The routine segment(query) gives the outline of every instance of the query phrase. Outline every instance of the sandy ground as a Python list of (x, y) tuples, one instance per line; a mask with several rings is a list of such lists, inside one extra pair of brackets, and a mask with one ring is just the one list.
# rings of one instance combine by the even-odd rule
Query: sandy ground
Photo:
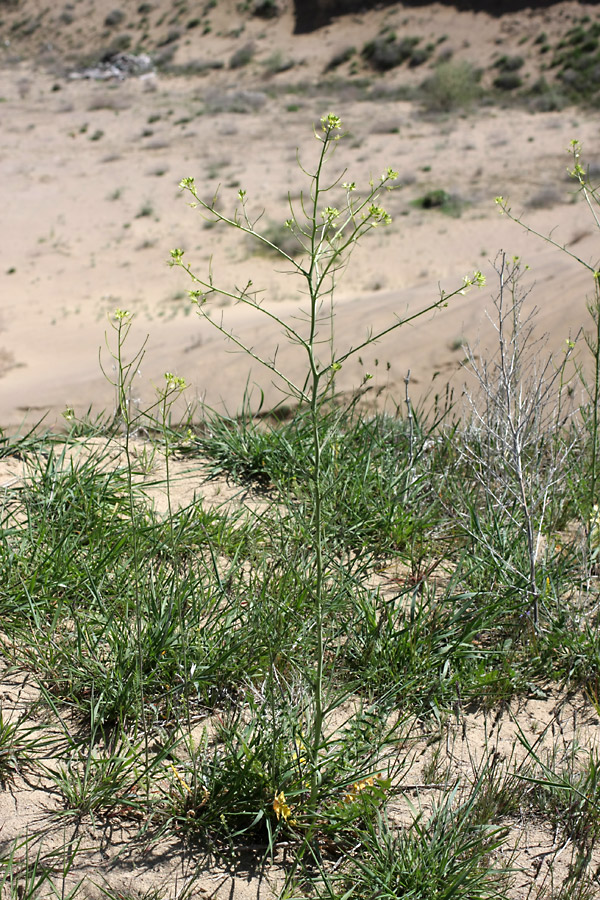
[[(18, 722), (23, 730), (31, 726), (42, 743), (27, 763), (0, 790), (0, 856), (13, 855), (15, 871), (39, 851), (41, 864), (50, 867), (59, 891), (80, 890), (78, 896), (134, 898), (165, 897), (212, 897), (216, 900), (264, 900), (281, 894), (293, 855), (284, 841), (270, 858), (265, 845), (240, 846), (232, 853), (227, 847), (181, 840), (177, 835), (160, 829), (156, 823), (118, 814), (66, 816), (63, 797), (49, 774), (64, 765), (65, 740), (76, 728), (67, 708), (61, 712), (61, 720), (49, 719), (35, 675), (12, 668), (7, 660), (0, 662), (0, 708), (5, 726)], [(455, 711), (437, 723), (408, 720), (401, 726), (389, 762), (396, 791), (387, 811), (392, 825), (408, 826), (419, 809), (426, 819), (443, 797), (456, 787), (459, 800), (480, 777), (491, 789), (510, 773), (516, 773), (515, 791), (533, 774), (533, 756), (559, 773), (576, 759), (583, 765), (589, 754), (597, 760), (600, 717), (597, 702), (579, 692), (571, 693), (552, 686), (536, 685), (527, 695), (493, 707), (458, 703)], [(513, 871), (506, 900), (551, 897), (572, 871), (578, 849), (561, 828), (532, 808), (525, 792), (518, 812), (494, 823), (506, 830), (505, 841), (489, 863)], [(202, 459), (170, 458), (170, 489), (167, 495), (163, 452), (138, 439), (131, 442), (131, 455), (142, 463), (137, 478), (146, 485), (145, 494), (159, 514), (194, 500), (204, 506), (261, 515), (266, 497), (211, 476), (210, 468)], [(77, 441), (66, 451), (65, 466), (98, 451), (107, 466), (123, 464), (122, 442), (98, 438)], [(18, 490), (32, 475), (26, 458), (18, 456), (0, 460), (0, 495), (3, 509), (10, 503), (11, 490)], [(373, 585), (394, 597), (408, 572), (400, 562), (393, 561), (373, 574)], [(590, 859), (591, 870), (600, 866), (600, 848), (593, 848)], [(197, 729), (211, 728), (211, 718), (198, 715)], [(443, 567), (432, 574), (431, 584), (444, 584)], [(352, 701), (347, 701), (338, 727), (352, 711)], [(339, 861), (330, 858), (327, 863), (334, 870)], [(36, 836), (32, 845), (18, 844)]]
[[(320, 76), (310, 54), (326, 59), (343, 40), (349, 43), (366, 24), (351, 19), (309, 36), (291, 38), (291, 13), (276, 22), (283, 48), (294, 46), (306, 65), (261, 82), (256, 69), (222, 70), (204, 76), (177, 77), (153, 74), (116, 83), (76, 79), (36, 71), (28, 61), (7, 63), (0, 70), (0, 176), (2, 195), (0, 222), (0, 424), (8, 429), (43, 417), (51, 425), (68, 405), (78, 413), (113, 409), (115, 393), (99, 367), (99, 348), (107, 376), (114, 371), (105, 343), (109, 315), (118, 307), (136, 314), (128, 351), (149, 340), (132, 395), (143, 407), (168, 370), (187, 379), (187, 403), (239, 409), (246, 385), (261, 385), (268, 406), (282, 398), (270, 379), (197, 316), (184, 292), (192, 286), (184, 272), (166, 266), (171, 247), (183, 247), (196, 272), (230, 288), (252, 281), (269, 307), (286, 320), (306, 308), (300, 282), (277, 262), (257, 254), (244, 236), (221, 227), (210, 228), (177, 187), (182, 176), (194, 176), (202, 195), (210, 198), (218, 187), (223, 210), (234, 211), (239, 186), (247, 191), (250, 211), (280, 225), (288, 215), (287, 196), (297, 200), (308, 182), (297, 166), (296, 154), (310, 170), (318, 148), (311, 129), (322, 113), (335, 110), (349, 133), (331, 164), (332, 175), (346, 168), (359, 187), (391, 165), (400, 172), (399, 189), (385, 199), (394, 223), (369, 235), (357, 249), (336, 290), (336, 339), (339, 350), (358, 344), (369, 333), (435, 300), (440, 289), (456, 290), (466, 273), (481, 268), (489, 287), (454, 299), (447, 308), (397, 332), (344, 367), (337, 386), (345, 392), (357, 386), (366, 372), (373, 373), (372, 389), (386, 388), (390, 403), (401, 403), (409, 368), (414, 399), (442, 390), (451, 377), (459, 391), (465, 375), (456, 373), (464, 356), (462, 344), (485, 335), (485, 315), (495, 284), (492, 264), (499, 250), (520, 255), (531, 268), (524, 282), (531, 288), (530, 304), (539, 306), (539, 328), (551, 334), (553, 350), (589, 322), (585, 299), (592, 289), (591, 276), (569, 258), (499, 216), (493, 198), (502, 193), (530, 224), (593, 263), (598, 242), (594, 222), (567, 176), (569, 140), (582, 140), (586, 161), (594, 164), (599, 128), (597, 116), (572, 109), (534, 115), (519, 109), (482, 108), (467, 114), (430, 117), (406, 101), (358, 101), (344, 82), (338, 91), (319, 89)], [(302, 377), (304, 362), (288, 345), (280, 332), (252, 312), (234, 305), (215, 307), (215, 315), (258, 352), (272, 356), (295, 377)], [(465, 209), (459, 219), (411, 206), (411, 202), (433, 188), (442, 188), (462, 199)], [(472, 54), (480, 31), (481, 55), (511, 23), (466, 13)], [(440, 7), (439, 30), (451, 26), (450, 10)], [(259, 404), (260, 390), (253, 388), (253, 403)]]
[[(277, 846), (273, 858), (268, 857), (265, 845), (243, 846), (233, 853), (221, 846), (208, 847), (161, 832), (151, 822), (141, 823), (118, 815), (65, 817), (62, 800), (53, 780), (30, 766), (17, 775), (0, 795), (0, 852), (10, 853), (13, 840), (36, 835), (39, 843), (28, 851), (31, 856), (39, 851), (42, 864), (51, 867), (60, 890), (82, 889), (80, 896), (97, 898), (106, 895), (132, 898), (185, 896), (237, 900), (274, 897), (282, 890), (291, 862), (285, 842)], [(531, 747), (538, 758), (559, 767), (572, 759), (572, 754), (597, 754), (598, 713), (588, 701), (551, 690), (493, 711), (465, 711), (436, 728), (423, 730), (416, 722), (401, 733), (394, 783), (399, 792), (387, 810), (392, 824), (409, 824), (419, 809), (426, 819), (443, 795), (454, 788), (466, 791), (479, 778), (500, 779), (509, 771), (528, 777), (526, 745)], [(530, 810), (525, 796), (520, 814), (495, 823), (507, 828), (506, 841), (490, 863), (514, 871), (506, 900), (545, 896), (568, 876), (576, 851), (570, 839)], [(32, 725), (49, 748), (41, 760), (45, 768), (55, 771), (58, 765), (52, 750), (65, 742), (61, 728), (68, 727), (68, 718), (59, 726), (43, 728), (35, 704), (40, 692), (26, 675), (8, 671), (2, 673), (1, 700), (7, 723), (21, 717), (22, 726)], [(12, 850), (19, 864), (25, 861), (24, 849)], [(597, 847), (590, 856), (592, 868), (600, 864)], [(72, 869), (67, 864), (74, 853)]]

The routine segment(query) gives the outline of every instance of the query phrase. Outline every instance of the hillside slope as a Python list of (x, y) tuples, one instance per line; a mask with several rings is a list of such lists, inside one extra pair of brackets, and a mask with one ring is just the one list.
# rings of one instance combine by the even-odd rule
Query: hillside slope
[(124, 0), (117, 5), (111, 0), (80, 0), (50, 5), (41, 0), (1, 0), (0, 5), (0, 64), (11, 66), (25, 60), (59, 74), (108, 60), (120, 53), (149, 54), (153, 64), (166, 71), (198, 74), (235, 67), (246, 82), (256, 79), (276, 84), (303, 81), (321, 81), (332, 74), (354, 83), (366, 77), (385, 80), (388, 85), (420, 83), (442, 60), (467, 61), (481, 75), (487, 88), (500, 78), (505, 96), (543, 90), (542, 81), (566, 94), (595, 94), (600, 87), (600, 56), (597, 2), (578, 3), (571, 0), (542, 4), (457, 2), (359, 3), (355, 0), (265, 0), (185, 2)]
[[(585, 162), (598, 172), (596, 118), (570, 105), (569, 79), (588, 76), (568, 63), (593, 59), (600, 26), (597, 5), (565, 2), (497, 17), (440, 3), (417, 7), (397, 3), (364, 13), (341, 16), (317, 31), (296, 35), (293, 3), (278, 0), (279, 15), (266, 19), (254, 4), (125, 0), (119, 5), (82, 0), (51, 7), (39, 0), (0, 3), (0, 184), (4, 185), (0, 226), (0, 424), (13, 426), (49, 412), (55, 419), (68, 404), (80, 411), (111, 408), (113, 393), (97, 364), (108, 315), (117, 307), (137, 313), (136, 333), (150, 336), (144, 370), (146, 393), (170, 370), (190, 382), (192, 398), (237, 410), (248, 376), (247, 363), (193, 318), (186, 293), (189, 283), (165, 265), (171, 247), (185, 247), (198, 267), (239, 283), (250, 277), (281, 314), (295, 315), (303, 299), (293, 279), (239, 236), (204, 222), (181, 202), (180, 178), (194, 175), (205, 196), (217, 191), (227, 209), (235, 208), (237, 189), (246, 188), (254, 212), (276, 236), (289, 215), (288, 196), (297, 201), (306, 185), (295, 156), (310, 166), (314, 153), (313, 125), (330, 109), (342, 116), (348, 135), (334, 162), (363, 185), (390, 165), (400, 172), (399, 189), (388, 198), (392, 227), (378, 230), (357, 253), (350, 276), (338, 282), (339, 340), (351, 344), (363, 338), (368, 325), (383, 324), (399, 312), (461, 282), (466, 272), (483, 267), (493, 288), (493, 261), (499, 248), (523, 255), (539, 284), (531, 299), (541, 307), (541, 325), (560, 343), (586, 323), (587, 273), (497, 215), (493, 197), (507, 195), (537, 230), (554, 234), (592, 264), (597, 252), (594, 230), (566, 174), (569, 142), (575, 136), (584, 142)], [(457, 299), (440, 329), (439, 318), (409, 330), (362, 362), (380, 377), (372, 382), (397, 400), (408, 368), (415, 399), (460, 377), (463, 339), (478, 340), (490, 292)], [(233, 304), (226, 312), (254, 343), (278, 347), (279, 334), (257, 328)], [(365, 371), (348, 365), (340, 376), (340, 388), (350, 391)], [(250, 377), (264, 388), (267, 403), (277, 402), (278, 392), (255, 370)], [(130, 77), (115, 64), (141, 58), (147, 67)], [(447, 198), (446, 208), (434, 208), (429, 197)], [(557, 53), (571, 55), (552, 66)]]

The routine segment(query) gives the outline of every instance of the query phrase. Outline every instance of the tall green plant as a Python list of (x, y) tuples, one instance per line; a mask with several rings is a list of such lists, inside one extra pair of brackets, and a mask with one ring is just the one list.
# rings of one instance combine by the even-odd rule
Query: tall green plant
[[(334, 394), (336, 374), (352, 356), (409, 322), (429, 312), (445, 306), (451, 298), (472, 285), (481, 285), (485, 280), (479, 271), (465, 278), (461, 287), (448, 294), (442, 291), (436, 300), (405, 318), (398, 316), (386, 327), (369, 335), (356, 346), (338, 350), (334, 333), (335, 318), (334, 293), (337, 272), (346, 265), (353, 248), (369, 230), (391, 224), (391, 218), (380, 202), (382, 194), (393, 186), (398, 174), (389, 167), (376, 182), (372, 179), (364, 195), (358, 194), (355, 182), (342, 182), (343, 173), (332, 178), (327, 178), (327, 167), (342, 135), (342, 123), (335, 114), (322, 116), (320, 131), (314, 131), (320, 145), (315, 166), (311, 171), (301, 167), (309, 179), (309, 190), (301, 196), (299, 210), (289, 201), (291, 216), (284, 225), (296, 236), (302, 251), (301, 257), (292, 256), (258, 230), (259, 218), (251, 219), (246, 191), (238, 191), (239, 205), (231, 216), (218, 209), (216, 195), (209, 202), (201, 198), (193, 178), (184, 178), (179, 185), (193, 197), (191, 205), (245, 235), (277, 254), (300, 280), (299, 292), (307, 298), (304, 313), (305, 329), (300, 328), (296, 317), (287, 321), (259, 300), (250, 280), (242, 290), (232, 291), (216, 284), (212, 276), (200, 277), (184, 259), (183, 249), (172, 249), (170, 264), (185, 269), (197, 286), (189, 292), (200, 316), (277, 378), (286, 394), (309, 416), (311, 436), (310, 463), (306, 471), (310, 501), (308, 539), (314, 555), (311, 581), (312, 627), (315, 638), (315, 670), (309, 681), (313, 710), (311, 726), (304, 745), (312, 766), (306, 820), (314, 821), (322, 778), (321, 761), (328, 741), (324, 728), (326, 716), (332, 708), (327, 699), (325, 663), (327, 658), (325, 623), (328, 610), (327, 584), (330, 564), (327, 548), (324, 495), (328, 487), (327, 451), (334, 432), (335, 418), (322, 416), (323, 407)], [(277, 324), (291, 343), (300, 347), (304, 353), (305, 375), (303, 382), (295, 381), (275, 359), (270, 359), (248, 345), (221, 321), (210, 317), (208, 302), (214, 296), (230, 298)], [(326, 203), (326, 196), (336, 189), (342, 192), (339, 207)]]
[[(132, 397), (132, 387), (145, 353), (146, 339), (138, 350), (127, 360), (125, 348), (132, 325), (133, 318), (127, 310), (117, 309), (109, 323), (116, 339), (114, 348), (106, 335), (106, 346), (113, 363), (114, 377), (108, 374), (100, 362), (102, 372), (115, 389), (115, 409), (111, 430), (123, 432), (123, 449), (126, 461), (127, 499), (128, 513), (131, 525), (132, 559), (135, 575), (133, 579), (137, 666), (136, 680), (139, 687), (144, 735), (145, 766), (150, 766), (149, 742), (145, 712), (144, 645), (143, 635), (145, 626), (139, 574), (141, 567), (142, 555), (140, 551), (139, 518), (136, 507), (132, 442), (137, 428), (159, 426), (165, 439), (166, 480), (169, 517), (172, 522), (169, 470), (169, 447), (167, 423), (172, 404), (185, 388), (185, 380), (170, 373), (165, 373), (165, 386), (158, 390), (155, 400), (145, 407), (139, 409)], [(171, 525), (171, 541), (175, 540)], [(149, 783), (147, 779), (146, 787), (149, 791)]]

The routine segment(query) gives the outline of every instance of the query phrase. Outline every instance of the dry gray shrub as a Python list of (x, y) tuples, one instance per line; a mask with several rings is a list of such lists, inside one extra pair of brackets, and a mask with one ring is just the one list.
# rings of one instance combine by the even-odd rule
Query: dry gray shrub
[(570, 446), (566, 427), (573, 413), (568, 387), (567, 369), (576, 342), (569, 340), (561, 357), (547, 353), (547, 337), (537, 338), (534, 332), (536, 309), (524, 317), (524, 303), (528, 294), (520, 287), (521, 269), (518, 257), (509, 261), (502, 252), (494, 265), (500, 282), (498, 293), (494, 298), (494, 317), (491, 321), (496, 333), (496, 351), (491, 359), (483, 358), (467, 345), (467, 368), (474, 377), (475, 390), (465, 390), (471, 413), (464, 444), (464, 452), (481, 487), (494, 520), (505, 525), (507, 531), (516, 532), (524, 541), (528, 573), (517, 571), (493, 541), (493, 531), (478, 529), (472, 535), (499, 564), (507, 567), (511, 575), (521, 579), (526, 574), (529, 612), (536, 627), (539, 619), (539, 602), (538, 567), (544, 550), (544, 534), (552, 505), (554, 490), (564, 475), (563, 468), (569, 454)]

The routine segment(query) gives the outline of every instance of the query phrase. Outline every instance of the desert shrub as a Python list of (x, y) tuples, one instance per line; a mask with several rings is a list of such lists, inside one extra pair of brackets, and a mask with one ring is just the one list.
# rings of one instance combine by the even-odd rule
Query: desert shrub
[(418, 206), (425, 209), (442, 207), (449, 197), (448, 193), (442, 189), (437, 189), (429, 192), (417, 201), (416, 202)]
[(409, 67), (415, 67), (419, 66), (423, 64), (430, 58), (432, 51), (426, 47), (424, 48), (418, 48), (414, 50), (409, 59)]
[(324, 71), (327, 72), (332, 71), (350, 60), (356, 53), (356, 47), (352, 46), (347, 46), (334, 54), (334, 55), (326, 66)]
[(502, 55), (494, 64), (494, 66), (504, 72), (513, 72), (519, 70), (524, 64), (524, 59), (520, 56), (514, 56)]
[(177, 28), (171, 28), (167, 33), (158, 43), (158, 46), (166, 46), (175, 43), (181, 36), (181, 31)]
[(284, 57), (280, 50), (276, 50), (265, 60), (264, 65), (266, 72), (270, 74), (275, 74), (289, 70), (294, 67), (295, 63), (293, 59)]
[(267, 99), (265, 92), (257, 91), (235, 90), (224, 93), (217, 91), (213, 91), (208, 94), (205, 99), (206, 107), (209, 112), (231, 112), (243, 114), (255, 111), (263, 107)]
[(255, 52), (255, 46), (253, 42), (248, 42), (233, 53), (228, 64), (230, 69), (235, 69), (243, 67), (249, 63), (253, 59)]
[(132, 38), (130, 34), (122, 33), (114, 38), (109, 49), (110, 56), (125, 52), (131, 48), (132, 42)]
[(591, 60), (588, 66), (588, 60), (581, 59), (573, 62), (571, 66), (563, 69), (560, 75), (560, 80), (578, 94), (585, 95), (595, 93), (600, 86), (600, 56)]
[(255, 16), (267, 19), (275, 18), (280, 15), (281, 11), (276, 0), (255, 0), (255, 1), (252, 7), (252, 14)]
[(223, 61), (219, 60), (213, 60), (193, 59), (181, 64), (171, 64), (163, 65), (162, 68), (171, 74), (178, 75), (186, 75), (203, 74), (211, 70), (223, 69), (225, 65)]
[(473, 68), (470, 64), (464, 61), (456, 62), (449, 61), (441, 63), (437, 66), (432, 76), (426, 79), (421, 86), (420, 91), (424, 106), (431, 111), (446, 112), (459, 108), (468, 107), (481, 96), (481, 89), (479, 83), (482, 74)]
[(454, 50), (450, 47), (444, 47), (438, 55), (437, 60), (437, 64), (439, 65), (450, 61), (454, 55)]
[(564, 93), (554, 84), (549, 84), (545, 78), (541, 77), (534, 82), (528, 92), (530, 108), (534, 111), (541, 112), (546, 112), (560, 110), (565, 106), (567, 99)]
[(521, 77), (515, 72), (503, 72), (494, 79), (493, 84), (495, 88), (505, 91), (511, 91), (521, 87), (523, 83)]
[(115, 9), (106, 15), (104, 22), (105, 27), (114, 27), (122, 23), (125, 18), (124, 12), (120, 9)]
[(123, 101), (120, 97), (106, 93), (101, 93), (93, 96), (88, 105), (88, 111), (96, 111), (104, 109), (112, 110), (116, 112), (126, 107)]
[(153, 60), (156, 68), (166, 70), (172, 62), (177, 48), (175, 44), (171, 44), (170, 46), (163, 46), (161, 50), (153, 54)]
[[(467, 346), (468, 370), (473, 376), (474, 388), (468, 387), (466, 392), (472, 411), (465, 439), (466, 458), (474, 465), (472, 469), (483, 490), (487, 511), (481, 511), (481, 524), (473, 528), (472, 507), (465, 512), (466, 527), (477, 545), (493, 518), (496, 533), (504, 538), (496, 544), (484, 539), (485, 554), (496, 555), (504, 570), (501, 576), (503, 583), (520, 594), (522, 602), (529, 602), (528, 615), (536, 628), (539, 621), (540, 600), (543, 596), (543, 566), (548, 564), (540, 550), (543, 535), (554, 532), (562, 515), (559, 483), (572, 447), (571, 440), (563, 428), (572, 413), (567, 385), (572, 371), (568, 362), (576, 343), (571, 341), (562, 355), (546, 354), (545, 345), (534, 337), (534, 313), (524, 313), (527, 291), (520, 286), (522, 271), (518, 257), (509, 262), (502, 252), (494, 263), (499, 282), (492, 318), (499, 345), (494, 358), (482, 361), (479, 351)], [(516, 524), (519, 535), (506, 539)]]
[(556, 69), (558, 78), (570, 96), (579, 102), (583, 100), (594, 101), (600, 87), (600, 22), (594, 22), (586, 28), (581, 24), (567, 31), (564, 38), (556, 45), (551, 64), (552, 68)]
[(363, 58), (375, 69), (379, 71), (387, 71), (411, 60), (415, 53), (415, 48), (420, 41), (420, 37), (407, 37), (397, 40), (395, 33), (391, 32), (366, 43), (363, 48), (362, 53)]
[(565, 107), (566, 100), (560, 92), (552, 91), (533, 99), (529, 107), (536, 112), (543, 112), (560, 111)]
[(451, 194), (443, 189), (434, 189), (413, 201), (413, 205), (418, 208), (427, 210), (436, 209), (444, 213), (453, 217), (460, 217), (463, 207), (463, 203), (457, 195)]
[(135, 218), (141, 218), (153, 216), (154, 210), (152, 206), (149, 202), (145, 202), (141, 207), (137, 214), (136, 213)]

